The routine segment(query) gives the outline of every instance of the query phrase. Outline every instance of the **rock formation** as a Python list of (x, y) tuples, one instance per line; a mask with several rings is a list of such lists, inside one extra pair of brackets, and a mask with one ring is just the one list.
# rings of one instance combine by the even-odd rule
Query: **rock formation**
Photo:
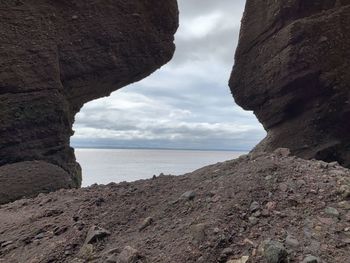
[(271, 151), (279, 147), (286, 147), (291, 149), (292, 153), (305, 158), (314, 158), (330, 161), (336, 161), (350, 168), (350, 29), (350, 0), (325, 0), (315, 1), (293, 0), (284, 1), (266, 0), (252, 1), (248, 0), (242, 24), (239, 45), (236, 55), (236, 61), (230, 81), (230, 87), (237, 103), (247, 110), (252, 109), (269, 134), (254, 150), (259, 151)]
[(75, 186), (74, 182), (69, 174), (61, 168), (59, 166), (42, 161), (26, 161), (22, 162), (0, 166), (1, 181), (0, 204), (5, 202), (14, 201), (24, 196), (31, 196), (40, 193), (44, 193), (54, 191), (63, 188), (70, 188)]
[[(34, 160), (40, 160), (54, 165), (44, 165), (48, 175), (54, 174), (59, 170), (61, 174), (67, 173), (71, 179), (67, 181), (65, 176), (61, 176), (62, 182), (56, 185), (68, 187), (80, 187), (81, 179), (80, 165), (75, 161), (74, 151), (69, 145), (75, 115), (86, 102), (108, 95), (113, 91), (145, 77), (170, 60), (174, 51), (173, 37), (178, 25), (178, 8), (175, 0), (116, 1), (108, 0), (18, 0), (12, 1), (0, 0), (0, 138), (0, 166), (11, 164), (13, 185), (18, 184), (16, 164), (30, 173)], [(4, 182), (10, 180), (9, 170), (5, 173), (0, 169), (0, 197), (4, 190)], [(0, 199), (0, 203), (8, 201)]]

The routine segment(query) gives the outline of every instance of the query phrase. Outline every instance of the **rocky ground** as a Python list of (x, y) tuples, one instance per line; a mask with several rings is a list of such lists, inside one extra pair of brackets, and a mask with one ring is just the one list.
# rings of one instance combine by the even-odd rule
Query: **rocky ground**
[(238, 159), (209, 166), (183, 176), (170, 176), (160, 175), (152, 179), (128, 183), (101, 185), (75, 190), (62, 190), (48, 194), (42, 194), (34, 199), (23, 199), (0, 207), (0, 262), (8, 263), (63, 262), (117, 262), (121, 263), (152, 262), (184, 262), (263, 263), (302, 262), (306, 263), (329, 262), (350, 263), (350, 171), (334, 163), (302, 160), (288, 155), (288, 151), (281, 149), (272, 154), (258, 154), (243, 156)]

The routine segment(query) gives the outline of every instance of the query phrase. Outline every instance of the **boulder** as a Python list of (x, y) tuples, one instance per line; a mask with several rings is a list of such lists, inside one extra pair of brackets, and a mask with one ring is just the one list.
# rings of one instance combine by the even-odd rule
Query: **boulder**
[(74, 183), (71, 176), (63, 169), (55, 165), (42, 161), (27, 161), (23, 162), (20, 162), (13, 164), (4, 165), (0, 167), (0, 204), (7, 203), (23, 197), (33, 197), (40, 193), (45, 193), (57, 190), (63, 188), (70, 188), (74, 186)]

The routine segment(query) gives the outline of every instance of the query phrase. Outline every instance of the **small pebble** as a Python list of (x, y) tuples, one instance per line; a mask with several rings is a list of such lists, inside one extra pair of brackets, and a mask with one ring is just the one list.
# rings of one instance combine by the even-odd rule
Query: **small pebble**
[(154, 221), (152, 217), (147, 217), (142, 223), (139, 229), (139, 231), (140, 231), (151, 225), (153, 222)]
[(255, 212), (255, 211), (259, 210), (260, 206), (258, 202), (254, 201), (253, 201), (250, 206), (250, 210), (251, 212)]
[(287, 246), (295, 248), (299, 247), (299, 241), (297, 239), (290, 235), (289, 234), (286, 238), (285, 242)]
[(280, 263), (286, 261), (288, 254), (286, 249), (283, 245), (283, 244), (277, 241), (267, 241), (264, 247), (264, 255), (268, 263)]
[(304, 260), (303, 259), (302, 263), (318, 263), (320, 262), (318, 258), (314, 256), (310, 255), (306, 256)]
[(331, 207), (327, 207), (325, 210), (325, 213), (328, 215), (336, 217), (340, 217), (338, 216), (340, 215), (338, 210), (335, 208)]
[(193, 200), (195, 198), (196, 194), (194, 191), (188, 191), (184, 193), (183, 193), (180, 198), (180, 199), (187, 200)]
[(97, 226), (93, 226), (89, 229), (85, 242), (85, 244), (89, 244), (93, 243), (110, 235), (111, 233), (107, 230)]
[(258, 222), (258, 218), (257, 218), (253, 216), (249, 217), (248, 219), (251, 225), (256, 225)]

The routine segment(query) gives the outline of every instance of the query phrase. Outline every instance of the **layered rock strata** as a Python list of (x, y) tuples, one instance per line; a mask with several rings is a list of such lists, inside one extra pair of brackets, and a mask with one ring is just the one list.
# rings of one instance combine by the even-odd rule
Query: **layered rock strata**
[[(64, 187), (81, 186), (81, 169), (75, 159), (74, 152), (69, 143), (75, 115), (86, 102), (108, 95), (113, 91), (147, 76), (171, 59), (174, 51), (173, 37), (178, 25), (178, 8), (175, 0), (116, 1), (106, 0), (95, 1), (91, 0), (37, 0), (14, 1), (0, 0), (0, 136), (0, 166), (32, 161), (39, 160), (56, 166), (52, 173), (60, 169), (70, 177), (73, 182), (67, 183), (62, 175)], [(8, 175), (0, 171), (0, 195), (3, 191), (3, 181), (8, 180)], [(13, 184), (18, 183), (16, 173), (13, 173)]]
[(350, 37), (350, 0), (332, 0), (310, 1), (296, 0), (282, 1), (268, 0), (252, 1), (248, 0), (243, 20), (235, 64), (230, 81), (231, 90), (237, 103), (247, 110), (253, 110), (256, 115), (268, 133), (267, 137), (256, 147), (254, 151), (272, 151), (279, 147), (286, 147), (291, 149), (292, 153), (305, 158), (314, 158), (330, 161), (337, 161), (345, 166), (350, 167)]

